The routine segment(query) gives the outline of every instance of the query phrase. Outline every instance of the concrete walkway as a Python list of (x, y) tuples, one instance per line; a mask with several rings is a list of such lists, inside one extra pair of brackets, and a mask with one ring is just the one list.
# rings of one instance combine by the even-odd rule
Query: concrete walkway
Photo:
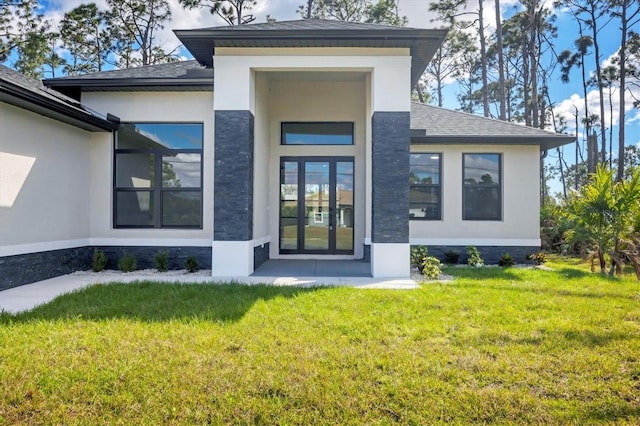
[(41, 304), (47, 303), (60, 295), (98, 283), (119, 282), (128, 282), (144, 280), (166, 282), (216, 284), (233, 282), (250, 285), (254, 284), (268, 284), (282, 286), (296, 286), (307, 287), (327, 285), (332, 286), (346, 286), (365, 289), (413, 289), (418, 287), (415, 281), (410, 279), (394, 279), (390, 278), (380, 279), (364, 276), (305, 276), (293, 274), (287, 274), (267, 276), (233, 277), (212, 277), (209, 271), (202, 271), (198, 274), (174, 273), (162, 274), (149, 270), (126, 274), (116, 271), (106, 271), (102, 273), (82, 272), (66, 275), (6, 290), (0, 292), (0, 309), (10, 313), (16, 313), (32, 309)]

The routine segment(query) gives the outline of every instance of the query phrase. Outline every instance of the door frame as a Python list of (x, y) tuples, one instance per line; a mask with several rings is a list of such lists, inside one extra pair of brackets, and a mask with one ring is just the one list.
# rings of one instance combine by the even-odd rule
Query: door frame
[[(278, 194), (278, 253), (286, 255), (291, 254), (347, 255), (353, 255), (355, 247), (355, 223), (356, 219), (355, 210), (355, 156), (310, 156), (281, 156), (279, 161)], [(328, 250), (304, 250), (305, 208), (305, 169), (303, 165), (307, 162), (329, 162), (329, 221)], [(337, 172), (336, 167), (337, 162), (348, 162), (352, 163), (353, 179), (352, 211), (351, 236), (352, 246), (351, 250), (342, 250), (336, 249), (336, 237), (337, 229), (335, 222)], [(297, 222), (297, 249), (282, 249), (281, 245), (282, 217), (281, 187), (282, 183), (282, 170), (284, 162), (294, 162), (298, 163)]]

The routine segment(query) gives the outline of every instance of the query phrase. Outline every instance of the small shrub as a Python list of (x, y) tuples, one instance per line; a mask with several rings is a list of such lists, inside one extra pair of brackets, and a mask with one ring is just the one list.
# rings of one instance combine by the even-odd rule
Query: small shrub
[(423, 264), (424, 260), (428, 255), (428, 251), (426, 247), (422, 245), (419, 245), (412, 248), (411, 249), (410, 257), (411, 265), (416, 267), (421, 274), (423, 271)]
[(423, 258), (422, 265), (422, 275), (428, 278), (433, 279), (438, 278), (442, 272), (440, 268), (441, 265), (439, 259), (433, 256), (428, 256), (428, 255)]
[(478, 267), (480, 267), (484, 265), (484, 260), (482, 259), (478, 250), (475, 246), (468, 246), (467, 249), (468, 258), (467, 262), (469, 266)]
[(545, 252), (539, 252), (537, 253), (533, 253), (527, 256), (527, 259), (532, 261), (537, 265), (539, 266), (545, 264), (547, 261), (547, 256)]
[(127, 254), (125, 254), (120, 258), (118, 262), (118, 266), (119, 270), (126, 273), (134, 271), (137, 267), (137, 263), (135, 257), (131, 255)]
[(92, 271), (95, 272), (99, 272), (103, 271), (106, 267), (108, 260), (108, 259), (104, 252), (100, 250), (96, 249), (95, 249), (93, 254), (92, 263)]
[(501, 257), (499, 261), (499, 265), (502, 267), (509, 267), (514, 266), (515, 262), (512, 257), (509, 253), (504, 253)]
[(159, 251), (155, 256), (155, 263), (156, 269), (160, 272), (164, 272), (168, 270), (168, 251), (164, 250), (165, 251)]
[(460, 256), (460, 252), (456, 250), (450, 250), (444, 253), (444, 262), (448, 264), (457, 264), (459, 260)]
[(193, 273), (197, 271), (198, 271), (199, 267), (198, 265), (197, 258), (194, 256), (188, 256), (185, 262), (185, 268), (189, 273)]

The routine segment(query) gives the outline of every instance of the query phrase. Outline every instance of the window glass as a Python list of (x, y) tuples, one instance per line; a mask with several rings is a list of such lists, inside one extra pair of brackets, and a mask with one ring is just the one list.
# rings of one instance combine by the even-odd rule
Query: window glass
[(162, 206), (162, 222), (163, 226), (197, 226), (200, 224), (201, 208), (201, 195), (200, 191), (166, 191), (163, 193)]
[(501, 154), (464, 154), (463, 160), (464, 166), (463, 187), (463, 220), (501, 220)]
[(116, 140), (116, 149), (137, 149), (141, 148), (154, 149), (202, 149), (203, 140), (202, 135), (202, 124), (194, 123), (128, 123), (122, 125), (118, 131), (118, 136)]
[(154, 155), (147, 153), (118, 153), (116, 156), (116, 185), (120, 188), (151, 188), (154, 184)]
[(202, 228), (202, 163), (203, 125), (191, 123), (128, 123), (122, 125), (116, 133), (114, 192), (114, 227), (188, 227)]
[(353, 145), (353, 123), (336, 123), (316, 122), (314, 123), (282, 123), (282, 144), (287, 145)]
[(410, 200), (409, 211), (410, 219), (415, 220), (441, 220), (441, 154), (433, 153), (410, 154), (410, 173), (409, 177), (410, 191)]
[(116, 191), (116, 203), (117, 207), (116, 211), (115, 220), (116, 226), (132, 226), (149, 227), (154, 225), (154, 192), (148, 191)]

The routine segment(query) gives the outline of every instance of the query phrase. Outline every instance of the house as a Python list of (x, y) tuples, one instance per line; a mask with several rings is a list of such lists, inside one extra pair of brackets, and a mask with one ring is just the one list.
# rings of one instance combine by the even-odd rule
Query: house
[(46, 80), (42, 85), (2, 66), (0, 75), (0, 289), (86, 268), (95, 247), (114, 257), (125, 251), (142, 259), (151, 259), (158, 250), (169, 248), (176, 267), (191, 255), (217, 276), (248, 276), (267, 259), (292, 258), (361, 259), (371, 263), (372, 277), (408, 277), (410, 244), (425, 244), (435, 253), (476, 244), (489, 260), (508, 250), (516, 259), (539, 249), (539, 173), (541, 152), (573, 141), (571, 137), (411, 102), (410, 91), (445, 36), (445, 31), (320, 20), (306, 20), (174, 31), (196, 60)]

